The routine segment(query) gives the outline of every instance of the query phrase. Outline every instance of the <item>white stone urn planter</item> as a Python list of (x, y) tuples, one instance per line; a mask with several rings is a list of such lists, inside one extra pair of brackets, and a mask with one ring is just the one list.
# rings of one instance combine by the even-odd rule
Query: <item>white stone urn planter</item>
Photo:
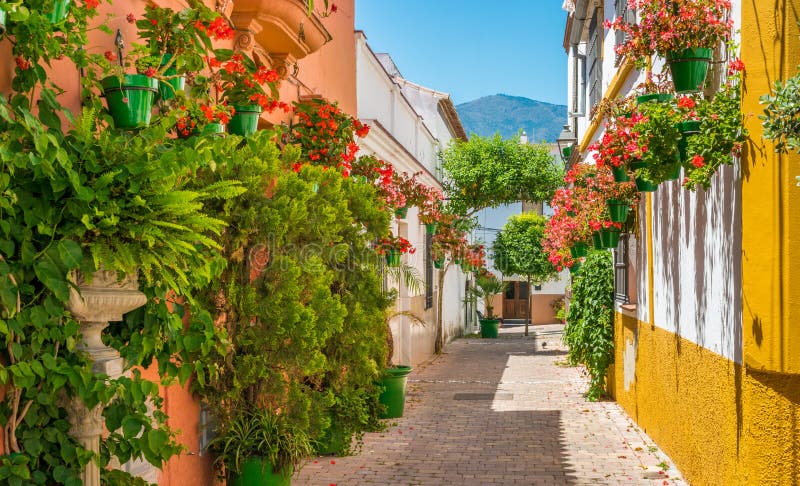
[[(77, 347), (88, 354), (93, 362), (92, 369), (94, 373), (104, 374), (113, 379), (123, 376), (124, 362), (117, 351), (103, 344), (101, 336), (104, 329), (112, 322), (121, 321), (124, 314), (144, 305), (147, 300), (145, 295), (138, 290), (138, 276), (134, 273), (119, 281), (116, 272), (101, 269), (88, 277), (77, 271), (71, 279), (79, 289), (71, 289), (68, 308), (79, 323), (83, 339)], [(88, 410), (81, 399), (75, 397), (66, 405), (71, 426), (69, 433), (87, 449), (95, 453), (99, 453), (99, 445), (104, 429), (101, 405)], [(84, 471), (82, 480), (85, 486), (100, 486), (100, 469), (94, 462), (90, 462)]]

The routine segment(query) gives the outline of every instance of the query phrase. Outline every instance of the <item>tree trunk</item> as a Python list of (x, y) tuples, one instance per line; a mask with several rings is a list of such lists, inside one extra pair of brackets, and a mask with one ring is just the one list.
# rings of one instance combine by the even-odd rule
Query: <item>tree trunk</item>
[(440, 354), (443, 349), (443, 322), (442, 317), (443, 297), (444, 281), (446, 272), (451, 263), (447, 263), (444, 268), (439, 270), (439, 279), (437, 305), (436, 327), (435, 348), (435, 353)]
[(527, 336), (529, 335), (529, 324), (531, 316), (531, 294), (530, 290), (531, 278), (529, 274), (527, 277), (527, 284), (526, 307), (526, 314), (525, 327), (525, 331), (524, 335)]

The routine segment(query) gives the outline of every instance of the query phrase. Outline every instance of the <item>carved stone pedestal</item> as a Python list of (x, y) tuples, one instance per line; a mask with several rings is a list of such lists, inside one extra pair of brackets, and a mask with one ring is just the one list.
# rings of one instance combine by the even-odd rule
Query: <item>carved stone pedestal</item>
[[(142, 306), (146, 303), (146, 296), (138, 290), (138, 280), (135, 273), (118, 282), (116, 272), (101, 270), (92, 275), (91, 283), (83, 275), (77, 274), (74, 279), (81, 292), (71, 289), (69, 309), (80, 324), (83, 340), (77, 347), (89, 354), (93, 361), (92, 369), (95, 373), (104, 374), (113, 379), (122, 376), (124, 368), (124, 362), (117, 351), (104, 345), (100, 336), (110, 322), (121, 321), (123, 314)], [(99, 452), (100, 439), (104, 431), (101, 405), (89, 411), (80, 399), (72, 399), (67, 406), (71, 427), (69, 433), (87, 449), (96, 453)], [(83, 474), (83, 486), (100, 486), (100, 469), (94, 462), (89, 462)]]

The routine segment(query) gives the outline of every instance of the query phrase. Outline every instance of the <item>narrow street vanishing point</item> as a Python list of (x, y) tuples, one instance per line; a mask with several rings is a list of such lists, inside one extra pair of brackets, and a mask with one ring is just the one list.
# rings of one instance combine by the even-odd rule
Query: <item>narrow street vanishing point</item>
[(410, 374), (405, 415), (396, 421), (383, 433), (365, 435), (362, 453), (348, 457), (320, 456), (304, 467), (293, 481), (294, 485), (462, 485), (685, 484), (669, 459), (642, 430), (638, 429), (615, 402), (587, 402), (583, 396), (588, 384), (580, 368), (567, 366), (565, 348), (561, 342), (561, 325), (532, 326), (530, 337), (523, 337), (522, 327), (503, 327), (498, 340), (462, 339), (452, 342), (447, 352)]

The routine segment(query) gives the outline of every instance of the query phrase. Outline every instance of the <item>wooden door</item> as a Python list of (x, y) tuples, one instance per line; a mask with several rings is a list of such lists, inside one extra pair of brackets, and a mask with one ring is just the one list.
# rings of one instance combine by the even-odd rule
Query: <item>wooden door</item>
[(503, 319), (524, 319), (526, 315), (527, 298), (529, 291), (527, 282), (523, 281), (508, 282), (503, 301)]

